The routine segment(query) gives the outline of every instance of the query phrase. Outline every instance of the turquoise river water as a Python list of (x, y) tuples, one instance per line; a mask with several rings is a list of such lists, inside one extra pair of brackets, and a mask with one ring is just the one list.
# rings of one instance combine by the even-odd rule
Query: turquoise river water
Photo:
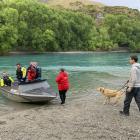
[[(15, 77), (16, 66), (15, 66), (17, 62), (20, 62), (23, 66), (28, 67), (30, 61), (37, 61), (42, 68), (42, 77), (48, 79), (48, 80), (55, 92), (57, 92), (57, 86), (55, 82), (55, 78), (58, 73), (60, 68), (64, 68), (68, 71), (71, 87), (68, 93), (68, 97), (71, 98), (77, 97), (81, 94), (88, 94), (91, 90), (95, 90), (98, 86), (105, 86), (111, 88), (120, 88), (128, 78), (129, 76), (130, 66), (128, 62), (130, 54), (128, 53), (119, 53), (111, 52), (113, 53), (103, 52), (100, 52), (96, 53), (50, 53), (35, 55), (21, 55), (1, 56), (0, 59), (0, 76), (4, 70), (5, 71), (7, 72), (14, 77)], [(6, 99), (1, 95), (0, 96), (0, 113), (2, 114), (12, 112), (18, 110), (25, 109), (37, 106), (39, 105), (22, 104), (20, 103), (15, 103)]]

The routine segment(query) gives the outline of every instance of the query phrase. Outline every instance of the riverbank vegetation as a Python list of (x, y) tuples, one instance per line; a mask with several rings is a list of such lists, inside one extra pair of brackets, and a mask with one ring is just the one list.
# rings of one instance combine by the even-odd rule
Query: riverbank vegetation
[(81, 51), (112, 50), (116, 50), (120, 47), (129, 49), (131, 51), (140, 52), (140, 11), (122, 7), (113, 7), (115, 8), (105, 6), (85, 5), (82, 3), (77, 1), (73, 3), (70, 3), (72, 8), (65, 9), (65, 8), (59, 5), (54, 7), (47, 4), (39, 2), (35, 0), (2, 0), (0, 3), (0, 54), (5, 54), (11, 51), (34, 51), (38, 52), (49, 51)]

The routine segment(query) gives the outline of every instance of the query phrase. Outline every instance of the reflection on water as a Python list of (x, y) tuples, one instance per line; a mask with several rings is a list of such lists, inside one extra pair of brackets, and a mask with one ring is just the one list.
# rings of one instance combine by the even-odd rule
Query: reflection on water
[[(15, 71), (16, 67), (15, 66), (17, 62), (19, 62), (24, 66), (28, 67), (29, 62), (32, 61), (38, 61), (40, 65), (42, 68), (43, 78), (49, 79), (48, 80), (55, 92), (57, 92), (57, 86), (55, 82), (55, 78), (58, 73), (60, 68), (62, 67), (66, 69), (69, 73), (71, 87), (69, 93), (68, 91), (68, 96), (71, 98), (75, 98), (71, 95), (78, 96), (82, 94), (88, 93), (88, 91), (94, 90), (99, 86), (104, 86), (112, 88), (118, 88), (125, 83), (129, 76), (129, 73), (130, 67), (128, 63), (129, 55), (131, 54), (127, 53), (64, 53), (66, 54), (60, 53), (47, 53), (49, 54), (35, 55), (20, 55), (8, 56), (0, 57), (0, 63), (1, 61), (0, 69), (0, 73), (2, 73), (2, 71), (6, 71), (10, 73), (14, 78), (15, 76)], [(4, 112), (11, 112), (17, 110), (25, 109), (35, 107), (40, 105), (27, 104), (19, 103), (12, 102), (8, 100), (1, 96), (0, 97), (0, 109), (2, 113), (1, 114)]]

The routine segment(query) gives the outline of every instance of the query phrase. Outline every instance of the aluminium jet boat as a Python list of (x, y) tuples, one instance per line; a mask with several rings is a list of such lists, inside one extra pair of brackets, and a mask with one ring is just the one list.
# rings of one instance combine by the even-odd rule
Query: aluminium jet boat
[(7, 98), (14, 101), (19, 102), (45, 102), (53, 100), (55, 97), (56, 99), (56, 93), (54, 93), (54, 92), (51, 88), (47, 80), (45, 78), (44, 80), (40, 80), (36, 81), (23, 83), (21, 84), (17, 84), (16, 82), (14, 83), (10, 86), (6, 86), (0, 87), (1, 94)]

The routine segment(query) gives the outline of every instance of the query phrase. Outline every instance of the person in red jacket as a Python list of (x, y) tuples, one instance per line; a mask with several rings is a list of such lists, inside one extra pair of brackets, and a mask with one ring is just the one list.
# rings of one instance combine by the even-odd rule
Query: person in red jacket
[(58, 88), (61, 101), (61, 104), (64, 104), (65, 103), (66, 95), (67, 90), (68, 92), (69, 86), (68, 73), (64, 71), (66, 70), (62, 69), (61, 69), (59, 74), (57, 75), (56, 80), (57, 85), (58, 83)]
[(32, 81), (36, 79), (36, 70), (34, 66), (32, 65), (31, 64), (27, 71), (27, 73), (28, 81)]

